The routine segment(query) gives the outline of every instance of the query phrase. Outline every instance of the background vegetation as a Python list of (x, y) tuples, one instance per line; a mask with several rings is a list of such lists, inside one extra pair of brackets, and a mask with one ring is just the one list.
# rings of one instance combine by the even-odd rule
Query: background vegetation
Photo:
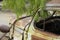
[[(48, 15), (48, 13), (45, 9), (46, 6), (44, 5), (49, 1), (47, 0), (3, 0), (3, 9), (8, 9), (14, 12), (15, 12), (15, 13), (17, 16), (18, 19), (20, 15), (21, 17), (23, 14), (32, 15), (33, 17), (34, 13), (38, 13), (35, 15), (35, 20), (38, 20), (40, 15), (42, 18), (46, 18)], [(38, 11), (40, 12), (35, 12)]]

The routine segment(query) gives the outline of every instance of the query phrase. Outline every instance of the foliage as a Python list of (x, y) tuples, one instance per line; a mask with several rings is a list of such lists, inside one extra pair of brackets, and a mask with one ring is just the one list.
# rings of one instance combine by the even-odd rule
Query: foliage
[[(33, 11), (34, 12), (39, 8), (40, 9), (40, 13), (39, 13), (42, 18), (46, 18), (47, 14), (48, 14), (47, 11), (45, 13), (45, 5), (47, 1), (48, 0), (3, 0), (3, 8), (5, 9), (9, 9), (16, 13), (17, 17), (18, 17), (24, 14), (31, 15), (33, 15)], [(39, 15), (35, 16), (35, 18), (38, 18), (36, 17)]]

